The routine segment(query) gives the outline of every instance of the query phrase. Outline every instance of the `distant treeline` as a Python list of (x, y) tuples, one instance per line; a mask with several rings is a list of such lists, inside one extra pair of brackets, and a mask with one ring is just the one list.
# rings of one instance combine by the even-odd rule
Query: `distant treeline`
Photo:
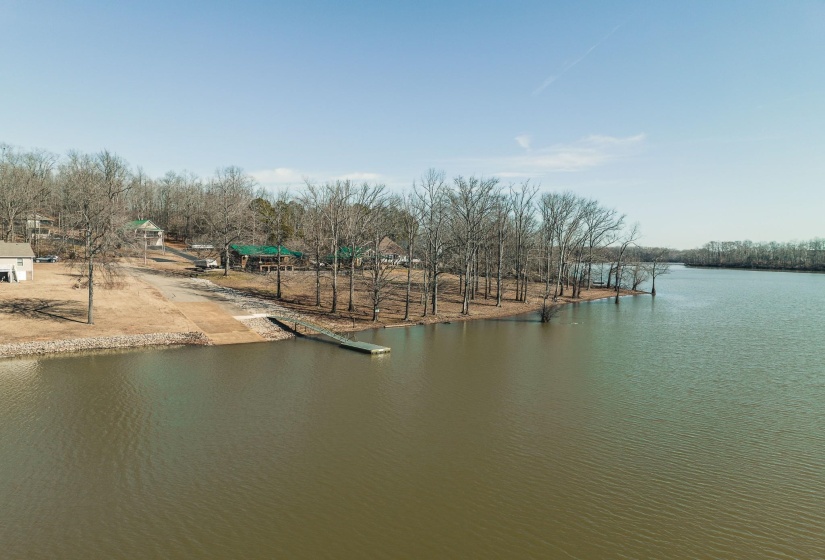
[(712, 241), (697, 249), (681, 251), (676, 259), (689, 266), (775, 270), (814, 271), (825, 271), (825, 239), (817, 238), (808, 241), (779, 243), (774, 242), (730, 241), (724, 242)]

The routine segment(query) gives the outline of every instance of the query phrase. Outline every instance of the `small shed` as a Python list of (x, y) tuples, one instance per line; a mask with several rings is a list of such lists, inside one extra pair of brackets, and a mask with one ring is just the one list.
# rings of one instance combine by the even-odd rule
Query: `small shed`
[(125, 228), (128, 235), (132, 236), (136, 241), (141, 243), (150, 248), (155, 247), (164, 248), (164, 231), (150, 220), (136, 220), (126, 224)]
[(12, 243), (0, 242), (0, 282), (16, 282), (29, 280), (33, 279), (33, 267), (34, 253), (29, 243)]

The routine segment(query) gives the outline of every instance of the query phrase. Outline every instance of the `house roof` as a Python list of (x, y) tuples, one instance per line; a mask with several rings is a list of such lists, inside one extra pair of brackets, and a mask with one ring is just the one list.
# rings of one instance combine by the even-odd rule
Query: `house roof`
[(395, 242), (388, 236), (385, 236), (380, 242), (378, 246), (379, 253), (384, 254), (404, 254), (405, 252), (403, 248)]
[(12, 243), (0, 242), (0, 258), (5, 257), (12, 257), (14, 258), (27, 257), (34, 258), (34, 253), (29, 243)]
[(234, 244), (230, 246), (232, 250), (243, 256), (276, 256), (280, 253), (281, 256), (295, 256), (300, 258), (303, 254), (301, 252), (289, 250), (288, 248), (281, 246), (270, 246), (248, 245), (242, 245)]
[(30, 216), (25, 219), (31, 220), (42, 221), (54, 221), (54, 218), (52, 217), (37, 213), (36, 213), (32, 216)]
[(159, 231), (157, 232), (164, 231), (160, 228), (150, 220), (136, 220), (127, 223), (125, 227), (128, 229), (140, 230), (149, 231)]

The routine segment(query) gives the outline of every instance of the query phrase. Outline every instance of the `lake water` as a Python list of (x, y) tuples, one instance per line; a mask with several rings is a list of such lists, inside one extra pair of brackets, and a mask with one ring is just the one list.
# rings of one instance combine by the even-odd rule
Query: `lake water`
[(232, 347), (165, 349), (0, 362), (0, 556), (7, 558), (816, 558), (825, 557), (825, 369), (822, 346), (825, 329), (825, 275), (675, 268), (657, 284), (659, 295), (571, 305), (546, 326), (529, 317), (359, 333), (359, 339), (392, 347), (392, 355), (369, 357), (311, 339)]

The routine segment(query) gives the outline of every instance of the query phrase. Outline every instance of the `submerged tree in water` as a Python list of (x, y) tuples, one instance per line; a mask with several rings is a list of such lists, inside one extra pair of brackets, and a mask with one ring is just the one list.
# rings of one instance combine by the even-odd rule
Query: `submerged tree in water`
[(540, 311), (541, 323), (548, 323), (555, 316), (556, 316), (561, 309), (561, 304), (552, 302), (545, 298), (542, 307)]

